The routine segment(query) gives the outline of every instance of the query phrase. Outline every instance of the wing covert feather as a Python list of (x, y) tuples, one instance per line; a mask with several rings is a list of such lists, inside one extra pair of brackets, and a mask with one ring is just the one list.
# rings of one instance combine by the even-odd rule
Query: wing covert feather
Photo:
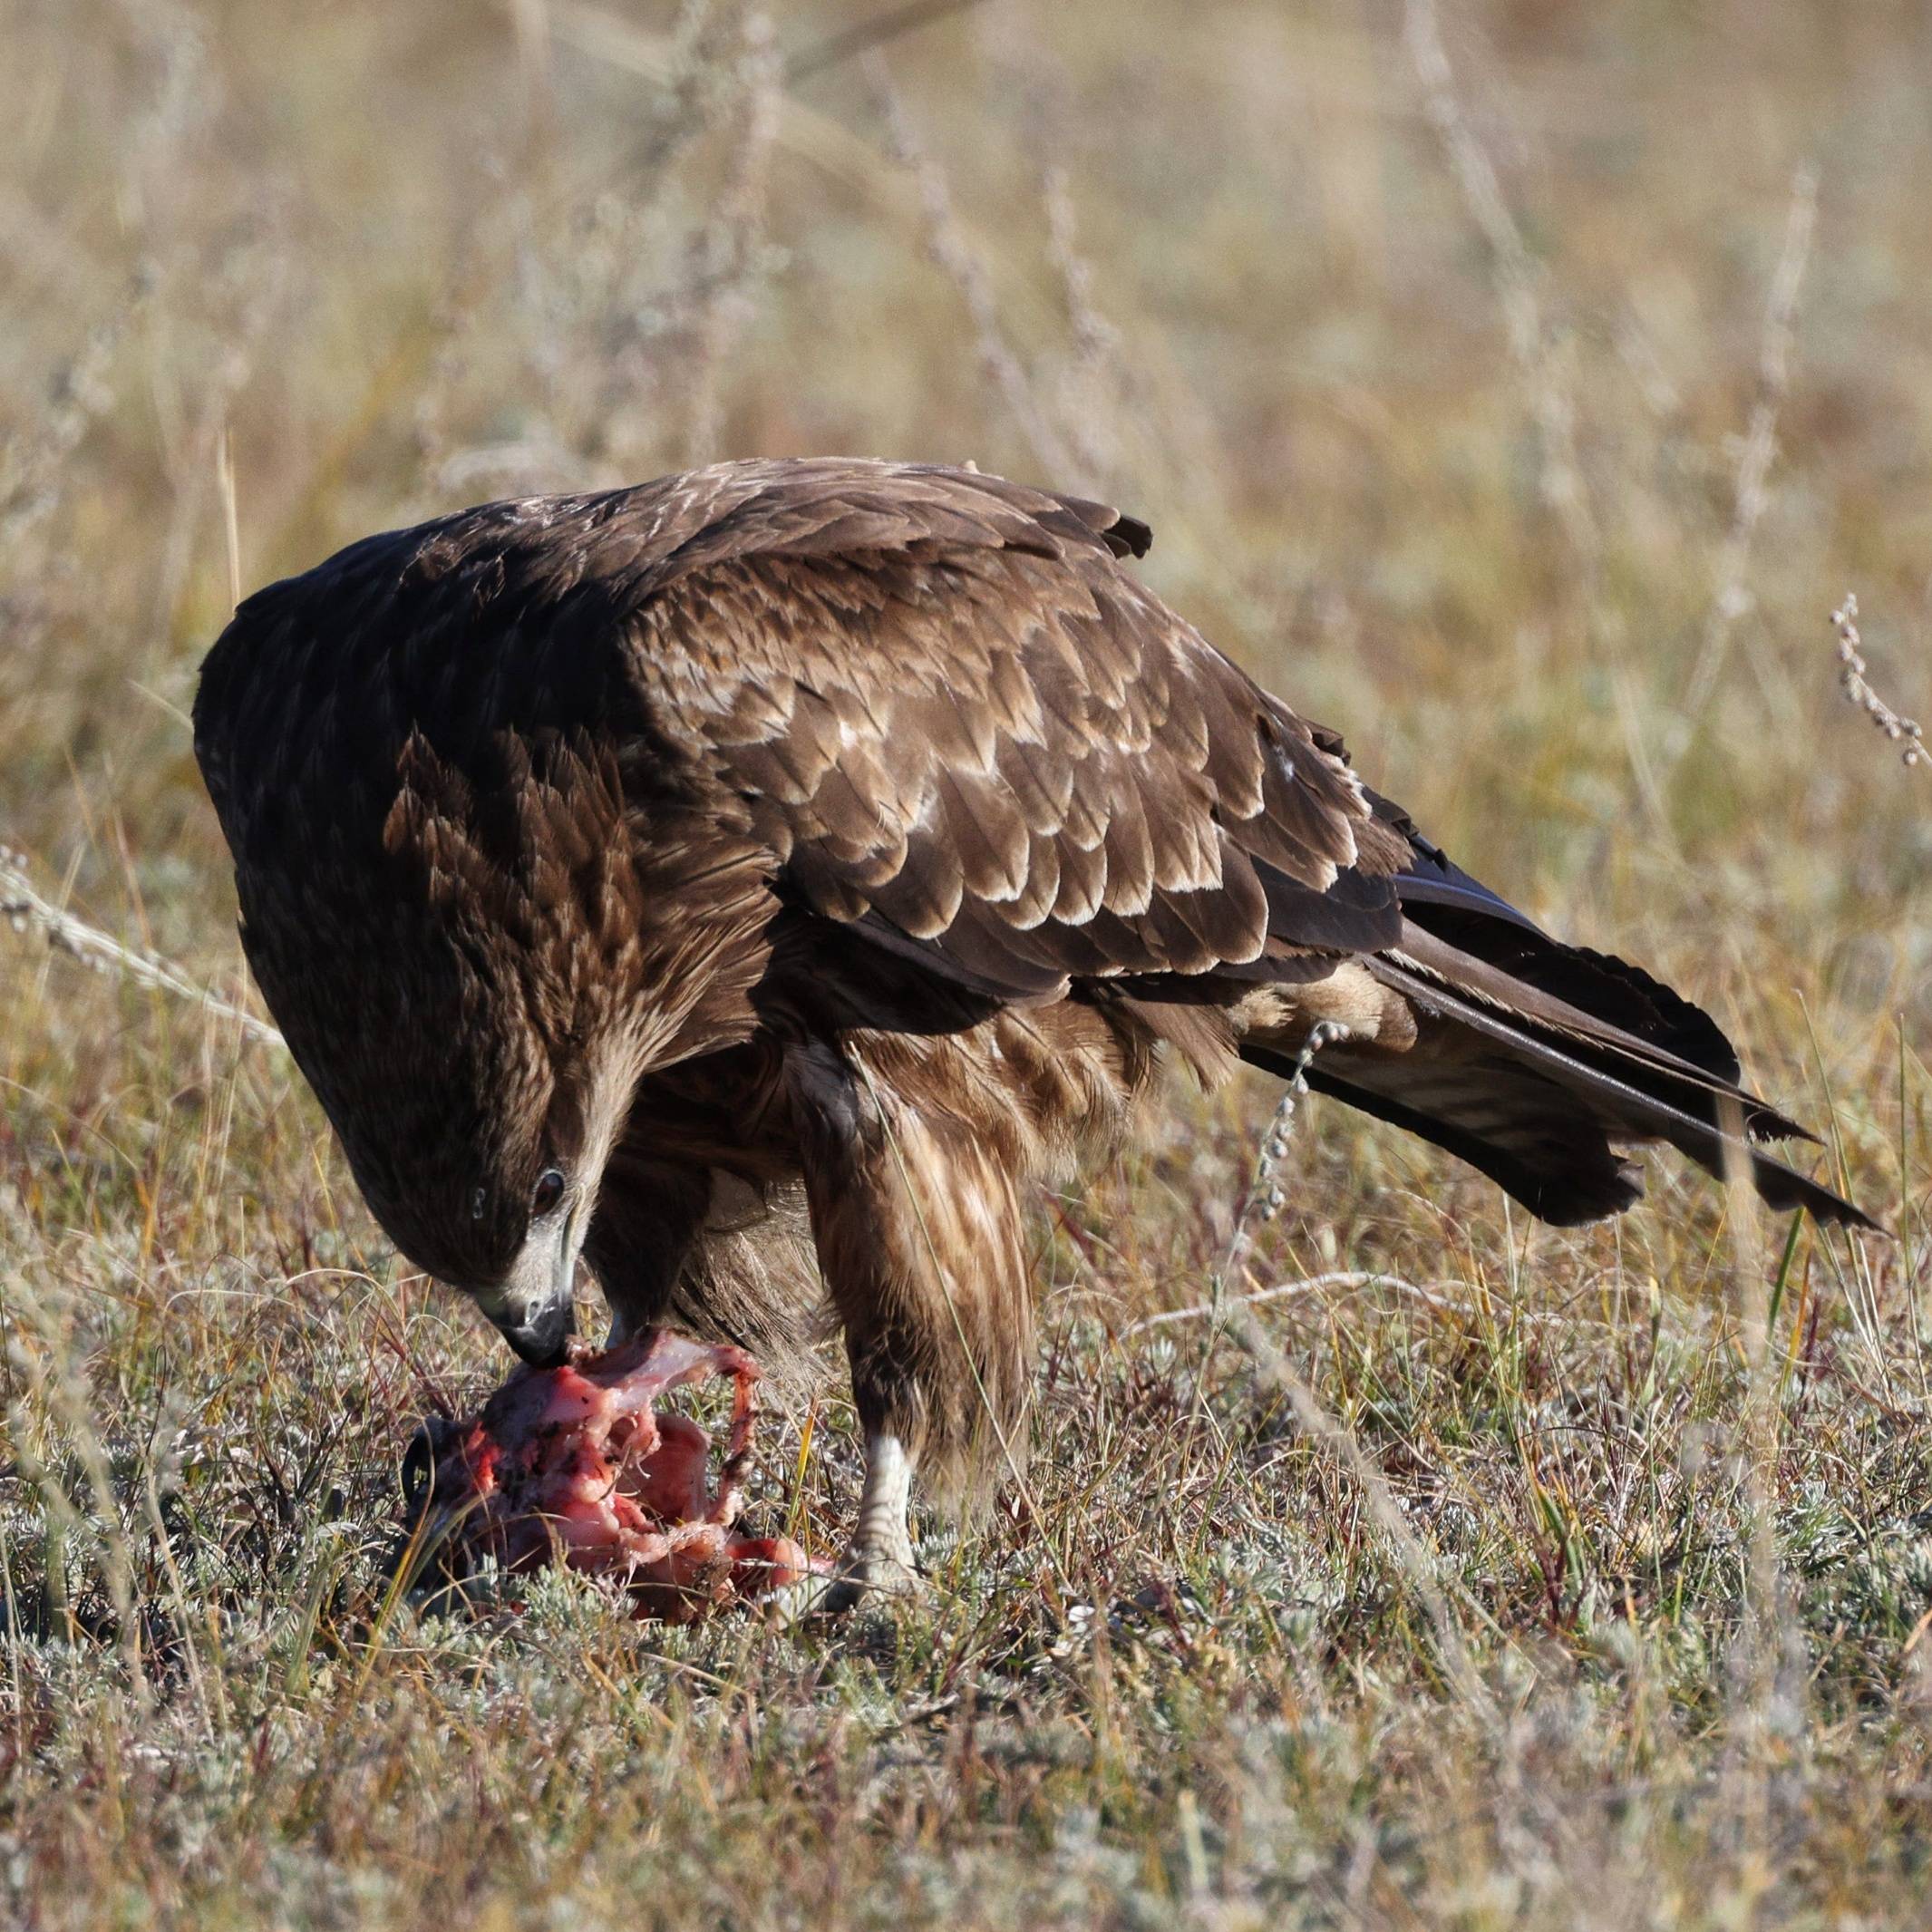
[(499, 739), (606, 742), (640, 817), (695, 813), (770, 851), (785, 896), (975, 986), (1049, 997), (1072, 978), (1201, 974), (1285, 976), (1311, 956), (1377, 950), (1401, 936), (1394, 876), (1415, 856), (1407, 838), (1375, 818), (1339, 746), (1258, 689), (1120, 566), (1148, 548), (1147, 527), (1101, 505), (964, 471), (839, 459), (726, 463), (620, 491), (496, 503), (364, 541), (248, 600), (205, 672), (197, 743), (218, 805), (248, 843), (273, 843), (292, 782), (324, 789), (327, 767), (364, 769), (371, 800), (393, 784), (396, 748), (420, 728), (451, 770), (490, 772)]
[(935, 967), (1026, 999), (1058, 996), (1069, 979), (1292, 967), (1302, 956), (1374, 951), (1400, 937), (1399, 848), (1384, 837), (1340, 749), (1260, 690), (1120, 568), (1118, 555), (1145, 549), (1146, 529), (1105, 510), (963, 472), (918, 472), (917, 489), (840, 488), (825, 475), (793, 505), (752, 501), (735, 506), (736, 548), (712, 529), (689, 539), (633, 617), (637, 674), (687, 746), (745, 806), (782, 858), (781, 885), (818, 912), (876, 937), (881, 919), (926, 950)]

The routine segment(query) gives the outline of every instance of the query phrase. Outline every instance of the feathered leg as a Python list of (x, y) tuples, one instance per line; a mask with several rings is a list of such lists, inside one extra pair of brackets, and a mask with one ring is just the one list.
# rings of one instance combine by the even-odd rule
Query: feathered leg
[(756, 1359), (771, 1388), (796, 1393), (812, 1377), (812, 1343), (823, 1299), (802, 1192), (794, 1180), (757, 1186), (709, 1165), (676, 1164), (621, 1146), (607, 1169), (584, 1252), (612, 1313), (607, 1347), (660, 1324), (697, 1339), (737, 1345)]
[(925, 1092), (886, 1084), (885, 1074), (821, 1042), (788, 1055), (787, 1076), (812, 1226), (823, 1274), (845, 1335), (869, 1463), (858, 1526), (840, 1581), (825, 1607), (847, 1607), (867, 1590), (908, 1587), (914, 1577), (907, 1513), (915, 1468), (956, 1489), (994, 1454), (1018, 1455), (1032, 1316), (1015, 1179), (992, 1140)]
[(704, 1170), (636, 1165), (624, 1161), (621, 1152), (608, 1168), (584, 1248), (584, 1257), (596, 1275), (613, 1318), (607, 1344), (610, 1347), (665, 1319), (681, 1275), (696, 1250), (711, 1190), (710, 1176)]

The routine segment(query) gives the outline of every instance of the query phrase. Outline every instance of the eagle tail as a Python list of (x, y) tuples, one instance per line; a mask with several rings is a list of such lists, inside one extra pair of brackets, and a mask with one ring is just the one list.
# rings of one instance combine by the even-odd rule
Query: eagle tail
[[(1416, 1019), (1415, 1044), (1400, 1053), (1341, 1044), (1323, 1052), (1307, 1070), (1309, 1085), (1442, 1147), (1490, 1176), (1539, 1218), (1568, 1227), (1623, 1211), (1643, 1195), (1642, 1172), (1619, 1150), (1657, 1141), (1675, 1146), (1719, 1179), (1739, 1165), (1774, 1209), (1805, 1209), (1821, 1221), (1876, 1229), (1879, 1225), (1853, 1204), (1752, 1144), (1765, 1139), (1814, 1138), (1739, 1084), (1735, 1053), (1709, 1017), (1640, 970), (1611, 957), (1562, 946), (1530, 927), (1432, 906), (1413, 908), (1401, 946), (1365, 963), (1377, 981), (1406, 1000)], [(1293, 1071), (1293, 1043), (1251, 1038), (1241, 1044), (1243, 1058), (1283, 1075)]]

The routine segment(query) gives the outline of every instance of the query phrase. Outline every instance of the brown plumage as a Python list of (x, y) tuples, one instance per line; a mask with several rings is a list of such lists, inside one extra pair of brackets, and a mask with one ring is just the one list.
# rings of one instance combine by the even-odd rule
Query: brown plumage
[[(1165, 1045), (1211, 1076), (1239, 1059), (1284, 1070), (1318, 1021), (1344, 1029), (1313, 1069), (1316, 1085), (1461, 1154), (1546, 1219), (1570, 1224), (1627, 1208), (1641, 1184), (1617, 1148), (1662, 1140), (1721, 1173), (1729, 1123), (1754, 1141), (1801, 1131), (1740, 1087), (1736, 1056), (1708, 1017), (1634, 966), (1553, 941), (1457, 868), (1350, 770), (1341, 742), (1257, 688), (1131, 575), (1149, 531), (1112, 509), (966, 471), (826, 459), (729, 463), (621, 492), (495, 504), (364, 542), (248, 600), (207, 661), (195, 711), (197, 752), (233, 852), (248, 959), (380, 1221), (413, 1261), (471, 1294), (524, 1354), (556, 1354), (580, 1251), (626, 1332), (663, 1318), (760, 1350), (782, 1347), (822, 1288), (844, 1331), (872, 1459), (852, 1578), (879, 1583), (908, 1562), (902, 1498), (911, 1460), (956, 1464), (1014, 1432), (1024, 1407), (1031, 1303), (1019, 1214), (1028, 1181), (1121, 1123)], [(1759, 1150), (1736, 1149), (1767, 1201), (1856, 1223), (1859, 1210)]]

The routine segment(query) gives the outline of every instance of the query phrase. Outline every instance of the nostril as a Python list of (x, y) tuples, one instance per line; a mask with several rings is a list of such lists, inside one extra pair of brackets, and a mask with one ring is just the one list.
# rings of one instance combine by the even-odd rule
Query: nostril
[(576, 1332), (575, 1304), (565, 1301), (539, 1313), (534, 1319), (519, 1325), (500, 1324), (501, 1335), (522, 1361), (537, 1369), (555, 1368), (568, 1360), (569, 1344)]

